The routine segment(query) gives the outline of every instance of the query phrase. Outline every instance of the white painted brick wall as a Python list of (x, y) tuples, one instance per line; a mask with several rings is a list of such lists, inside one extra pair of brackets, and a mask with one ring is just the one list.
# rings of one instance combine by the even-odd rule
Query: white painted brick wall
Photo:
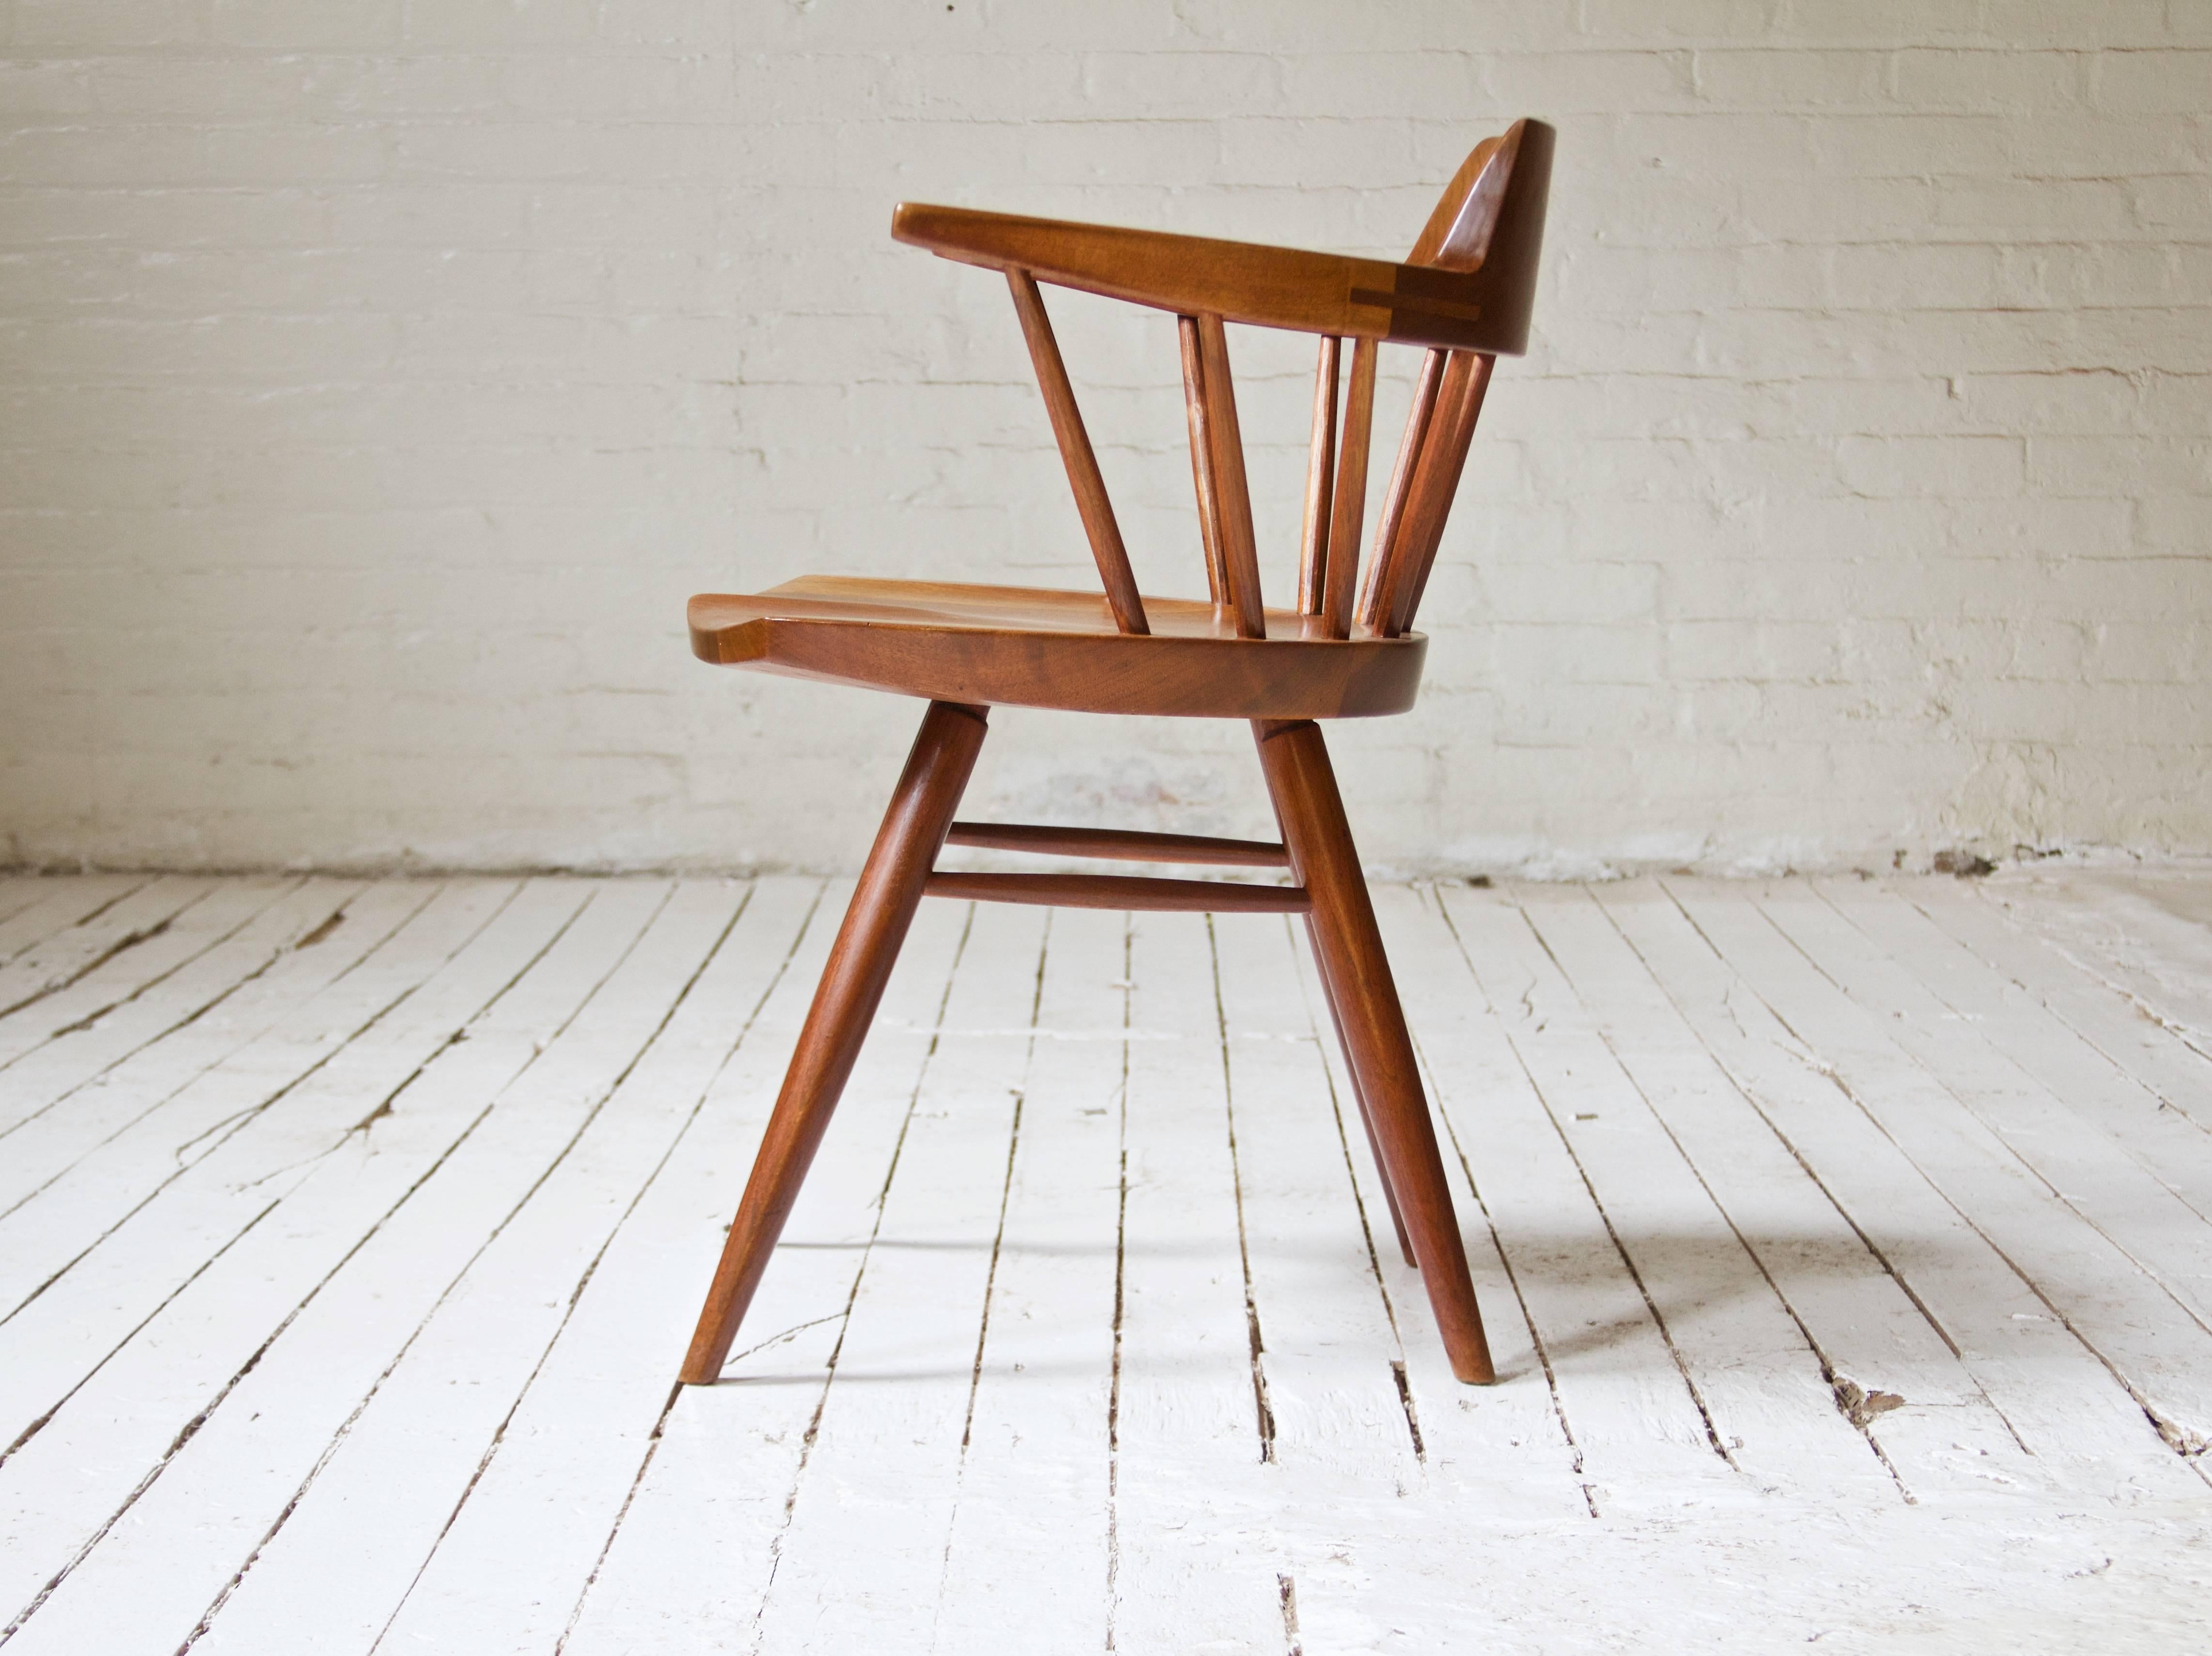
[[(862, 849), (918, 711), (912, 703), (701, 667), (684, 648), (682, 600), (817, 569), (1087, 585), (1094, 579), (1001, 284), (889, 242), (892, 201), (930, 198), (1395, 254), (1468, 146), (1520, 113), (1561, 131), (1547, 276), (1530, 356), (1503, 366), (1426, 608), (1431, 681), (1413, 715), (1342, 732), (1337, 749), (1370, 857), (1402, 868), (1874, 865), (1954, 844), (2212, 849), (2205, 658), (2212, 441), (2212, 6), (2180, 0), (1605, 0), (1355, 6), (1307, 1), (978, 5), (975, 0), (12, 0), (0, 9), (0, 862), (849, 867)], [(1005, 712), (975, 790), (1000, 813), (1257, 832), (1266, 823), (1245, 734), (1235, 726), (1120, 724)], [(1050, 295), (1147, 587), (1200, 590), (1170, 321)], [(1235, 331), (1269, 581), (1288, 590), (1310, 357), (1304, 340)]]

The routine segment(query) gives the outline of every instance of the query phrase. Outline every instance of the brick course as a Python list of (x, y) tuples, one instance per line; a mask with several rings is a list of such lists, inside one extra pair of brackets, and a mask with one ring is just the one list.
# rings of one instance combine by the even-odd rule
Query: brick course
[[(1390, 5), (505, 0), (11, 0), (0, 27), (0, 862), (187, 867), (851, 867), (915, 721), (911, 703), (698, 667), (683, 648), (681, 600), (817, 569), (1071, 584), (1094, 579), (1001, 285), (888, 241), (891, 202), (934, 198), (1395, 255), (1474, 139), (1527, 112), (1561, 130), (1547, 266), (1530, 356), (1503, 366), (1423, 618), (1435, 642), (1422, 706), (1339, 743), (1366, 851), (1382, 867), (1443, 871), (1923, 865), (1942, 846), (2212, 849), (2204, 636), (2212, 614), (2212, 9), (2185, 4), (1748, 0)], [(975, 784), (983, 809), (1250, 833), (1266, 823), (1247, 739), (1234, 727), (1117, 727), (1006, 712)], [(1146, 585), (1201, 590), (1170, 321), (1048, 294)], [(1289, 589), (1311, 362), (1303, 340), (1233, 331), (1268, 582)], [(1382, 418), (1401, 417), (1411, 361), (1389, 359)]]

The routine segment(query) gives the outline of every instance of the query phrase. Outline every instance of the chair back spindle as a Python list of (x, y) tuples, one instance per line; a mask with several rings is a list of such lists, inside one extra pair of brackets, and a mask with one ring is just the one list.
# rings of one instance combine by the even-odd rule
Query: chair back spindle
[(1124, 543), (1036, 283), (1028, 270), (1010, 268), (1006, 275), (1076, 502), (1116, 625), (1124, 633), (1145, 635), (1150, 630)]
[(1341, 640), (1349, 636), (1358, 575), (1370, 456), (1378, 346), (1373, 339), (1359, 338), (1354, 344), (1340, 444), (1328, 546), (1325, 597), (1322, 611), (1322, 630), (1327, 637)]
[(1386, 490), (1377, 526), (1375, 548), (1368, 565), (1358, 615), (1360, 624), (1373, 630), (1384, 603), (1381, 583), (1400, 532), (1412, 478), (1434, 415), (1447, 351), (1432, 349), (1425, 353), (1416, 382), (1406, 425)]
[(1201, 371), (1200, 395), (1206, 407), (1214, 492), (1213, 511), (1218, 526), (1226, 600), (1239, 636), (1251, 639), (1267, 636), (1248, 481), (1224, 329), (1219, 315), (1202, 314), (1197, 318)]
[(1321, 616), (1325, 606), (1329, 540), (1333, 527), (1332, 502), (1337, 418), (1340, 338), (1325, 334), (1319, 342), (1298, 585), (1298, 611), (1306, 617)]
[(1177, 320), (1194, 478), (1210, 600), (1218, 606), (1227, 603), (1211, 445), (1211, 428), (1204, 393), (1204, 370), (1197, 318), (1185, 314)]
[[(1362, 624), (1387, 637), (1409, 630), (1437, 554), (1493, 368), (1494, 353), (1432, 349), (1426, 357), (1380, 526), (1358, 616)], [(1409, 257), (1407, 263), (1463, 272), (1484, 271), (1506, 291), (1523, 294), (1533, 282), (1541, 238), (1553, 147), (1550, 127), (1525, 120), (1476, 148), (1443, 194)]]
[[(1389, 294), (1354, 285), (1347, 305), (1380, 304), (1463, 318), (1460, 334), (1431, 332), (1362, 579), (1361, 532), (1370, 463), (1378, 340), (1361, 322), (1316, 330), (1320, 332), (1297, 593), (1305, 636), (1346, 640), (1353, 630), (1392, 638), (1410, 630), (1438, 549), (1498, 351), (1521, 350), (1543, 229), (1553, 136), (1543, 123), (1522, 121), (1474, 149), (1439, 199)], [(1267, 636), (1245, 461), (1221, 309), (1203, 302), (1177, 316), (1193, 473), (1211, 600), (1243, 638)], [(971, 250), (1004, 268), (1111, 612), (1122, 632), (1150, 630), (1114, 514), (1028, 259), (1043, 258), (1048, 278), (1114, 293), (1114, 279), (1053, 268), (1092, 259), (1082, 239), (1117, 234), (1039, 221), (1001, 221), (998, 239), (1036, 242), (1018, 261)], [(1480, 277), (1474, 287), (1429, 293), (1425, 273)], [(1354, 335), (1349, 387), (1340, 397), (1345, 332)], [(921, 238), (954, 257), (952, 225)], [(1248, 256), (1238, 244), (1220, 243), (1224, 260)], [(1395, 307), (1386, 337), (1398, 337)]]
[(1459, 484), (1496, 359), (1487, 354), (1455, 353), (1445, 372), (1437, 410), (1411, 487), (1409, 502), (1382, 584), (1384, 604), (1374, 624), (1384, 636), (1397, 636), (1409, 630), (1439, 548), (1443, 527)]
[[(700, 594), (688, 611), (694, 651), (708, 661), (926, 697), (931, 707), (836, 937), (679, 1376), (701, 1385), (718, 1379), (876, 1014), (902, 942), (923, 897), (1112, 909), (1302, 914), (1405, 1262), (1419, 1271), (1454, 1376), (1472, 1384), (1496, 1379), (1422, 1077), (1319, 723), (1403, 712), (1414, 704), (1425, 647), (1405, 633), (1419, 605), (1497, 355), (1525, 350), (1550, 153), (1550, 129), (1523, 121), (1468, 156), (1405, 264), (915, 204), (894, 210), (894, 236), (1006, 277), (1105, 594), (814, 575), (757, 594)], [(1280, 843), (954, 820), (994, 705), (1249, 721), (1280, 831)], [(1041, 280), (1146, 305), (1177, 319), (1194, 477), (1212, 604), (1141, 598), (1037, 286)], [(1269, 639), (1224, 321), (1318, 336), (1295, 619)], [(1080, 856), (1288, 868), (1291, 885), (936, 869), (946, 843)], [(1361, 545), (1379, 344), (1386, 339), (1427, 350), (1361, 588)], [(1344, 339), (1353, 339), (1348, 393), (1341, 387)]]

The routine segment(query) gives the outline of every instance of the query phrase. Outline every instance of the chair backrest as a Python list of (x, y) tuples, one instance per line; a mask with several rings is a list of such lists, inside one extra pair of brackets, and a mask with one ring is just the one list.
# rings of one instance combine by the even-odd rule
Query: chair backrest
[[(1544, 226), (1554, 134), (1545, 123), (1526, 119), (1475, 148), (1444, 192), (1403, 265), (945, 208), (901, 205), (893, 234), (951, 258), (1000, 268), (1006, 275), (1111, 610), (1123, 631), (1149, 630), (1119, 529), (1036, 286), (1041, 279), (1178, 311), (1194, 484), (1210, 592), (1243, 637), (1266, 636), (1249, 496), (1224, 319), (1319, 333), (1320, 342), (1297, 599), (1307, 636), (1401, 635), (1410, 628), (1433, 563), (1497, 356), (1524, 350)], [(1360, 558), (1378, 344), (1390, 339), (1428, 346), (1361, 583)], [(1342, 339), (1355, 340), (1340, 421)]]
[[(1425, 355), (1382, 513), (1356, 615), (1361, 626), (1392, 637), (1409, 630), (1433, 564), (1498, 353), (1431, 348)], [(1408, 258), (1408, 264), (1482, 274), (1496, 306), (1513, 319), (1509, 338), (1516, 348), (1525, 344), (1546, 213), (1554, 133), (1542, 122), (1525, 119), (1475, 148), (1443, 195)], [(1359, 517), (1356, 505), (1327, 551), (1329, 564), (1356, 561)], [(1355, 359), (1353, 401), (1361, 397), (1360, 365)], [(1352, 571), (1331, 569), (1340, 584), (1348, 585)]]
[[(1298, 610), (1322, 636), (1347, 638), (1354, 627), (1391, 637), (1410, 630), (1443, 534), (1498, 353), (1524, 349), (1547, 209), (1554, 132), (1546, 123), (1526, 119), (1477, 146), (1447, 186), (1407, 259), (1408, 266), (1454, 273), (1451, 296), (1432, 299), (1483, 323), (1488, 350), (1434, 346), (1426, 352), (1383, 503), (1364, 586), (1358, 581), (1378, 338), (1356, 336), (1340, 439), (1339, 396), (1341, 336), (1323, 334), (1319, 347), (1298, 583)], [(1200, 518), (1215, 601), (1229, 603), (1245, 636), (1260, 636), (1257, 570), (1240, 571), (1228, 517), (1244, 503), (1242, 454), (1226, 454), (1217, 432), (1201, 433), (1201, 423), (1234, 428), (1235, 414), (1224, 344), (1193, 364), (1191, 319), (1186, 318), (1184, 362)], [(1202, 340), (1220, 331), (1201, 316), (1196, 328)]]

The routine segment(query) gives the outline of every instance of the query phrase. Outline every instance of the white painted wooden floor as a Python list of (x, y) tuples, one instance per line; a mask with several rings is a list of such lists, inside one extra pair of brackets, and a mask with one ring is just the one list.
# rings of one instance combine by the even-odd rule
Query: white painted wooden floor
[(2074, 872), (2039, 877), (1379, 891), (1387, 932), (1437, 1101), (1504, 1385), (1451, 1382), (1416, 1277), (1401, 1265), (1297, 933), (1283, 920), (926, 906), (872, 1041), (722, 1385), (675, 1392), (671, 1379), (846, 889), (808, 881), (0, 879), (0, 1619), (7, 1653), (998, 1652), (2160, 1651), (2204, 1647), (2212, 1620), (2212, 877)]

